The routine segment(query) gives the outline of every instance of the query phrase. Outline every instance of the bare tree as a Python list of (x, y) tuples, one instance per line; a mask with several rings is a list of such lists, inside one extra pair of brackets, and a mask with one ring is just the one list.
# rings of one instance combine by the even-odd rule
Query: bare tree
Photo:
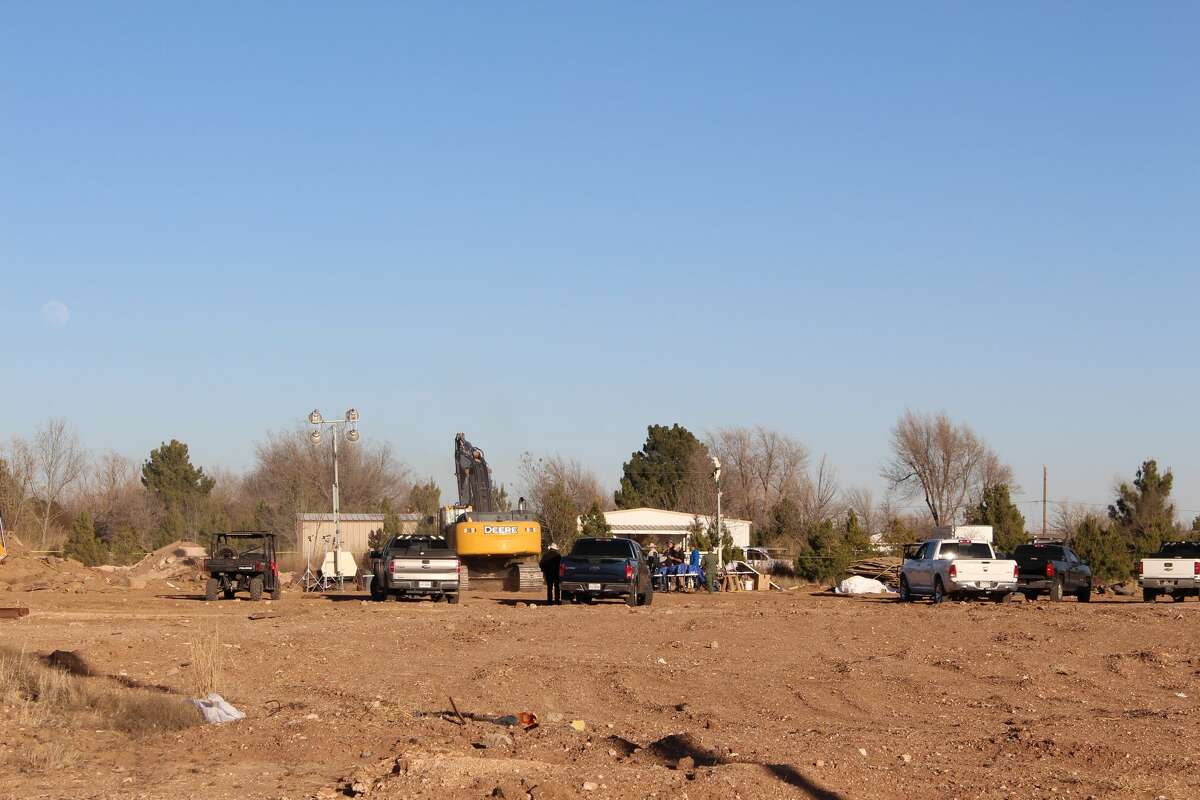
[(886, 523), (883, 514), (884, 504), (876, 505), (873, 492), (867, 488), (852, 488), (843, 493), (843, 501), (847, 510), (853, 511), (863, 529), (872, 534), (881, 533)]
[(809, 453), (802, 443), (786, 435), (759, 426), (754, 428), (735, 427), (723, 428), (708, 436), (707, 448), (721, 459), (723, 498), (730, 513), (763, 524), (771, 507), (783, 497), (795, 495), (808, 482), (804, 473)]
[(147, 492), (140, 479), (140, 469), (132, 460), (114, 451), (109, 451), (95, 459), (82, 482), (82, 489), (75, 501), (76, 511), (88, 511), (93, 517), (97, 534), (106, 539), (125, 529), (137, 537), (142, 547), (150, 549), (152, 532), (158, 522), (159, 512), (152, 494)]
[(25, 440), (13, 436), (7, 445), (0, 449), (0, 517), (8, 530), (24, 530), (25, 519), (30, 510), (30, 506), (33, 495), (35, 478), (35, 461), (32, 448)]
[(839, 503), (839, 489), (836, 470), (828, 461), (827, 457), (823, 455), (813, 476), (806, 479), (799, 488), (798, 502), (806, 524), (819, 524), (836, 516), (840, 510)]
[[(321, 512), (332, 507), (332, 454), (329, 444), (313, 445), (302, 428), (286, 433), (271, 433), (256, 448), (256, 465), (246, 476), (242, 491), (263, 502), (271, 531), (290, 540), (295, 530), (295, 514), (301, 512)], [(359, 443), (339, 448), (340, 496), (342, 510), (348, 512), (377, 512), (385, 501), (397, 508), (402, 506), (412, 484), (409, 468), (397, 461), (386, 443)]]
[(593, 502), (598, 502), (602, 508), (608, 507), (611, 496), (604, 488), (596, 474), (576, 460), (557, 455), (544, 457), (535, 457), (529, 451), (522, 454), (519, 471), (523, 494), (531, 509), (540, 513), (544, 507), (547, 494), (554, 485), (561, 484), (574, 506), (585, 512)]
[(1055, 506), (1052, 520), (1050, 524), (1051, 530), (1063, 539), (1069, 541), (1073, 536), (1078, 527), (1086, 518), (1094, 513), (1088, 506), (1081, 504), (1072, 504), (1064, 502)]
[(995, 453), (965, 424), (955, 425), (945, 413), (922, 415), (907, 410), (897, 423), (892, 433), (893, 458), (885, 465), (882, 474), (892, 488), (906, 498), (922, 497), (935, 525), (953, 524), (968, 503), (978, 498), (987, 486), (1011, 481), (1011, 470), (1000, 462)]
[(36, 468), (35, 488), (44, 505), (41, 523), (41, 547), (45, 548), (51, 519), (54, 513), (54, 507), (62, 501), (64, 493), (82, 477), (86, 462), (86, 455), (80, 444), (78, 437), (64, 419), (51, 419), (35, 435), (33, 449)]

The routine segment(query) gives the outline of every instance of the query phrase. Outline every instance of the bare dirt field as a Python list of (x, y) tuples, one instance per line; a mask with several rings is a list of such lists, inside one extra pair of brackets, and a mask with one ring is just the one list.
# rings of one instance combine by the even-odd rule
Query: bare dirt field
[[(801, 590), (763, 594), (658, 594), (648, 609), (611, 605), (545, 607), (511, 594), (471, 594), (459, 605), (303, 596), (290, 591), (277, 603), (201, 602), (188, 587), (176, 595), (145, 588), (108, 592), (4, 592), (0, 606), (26, 605), (32, 613), (21, 620), (0, 620), (0, 646), (38, 658), (56, 650), (78, 650), (101, 681), (191, 698), (205, 680), (207, 657), (218, 654), (215, 687), (247, 717), (225, 726), (197, 725), (169, 732), (108, 727), (100, 714), (83, 729), (69, 717), (34, 720), (20, 704), (0, 706), (0, 797), (307, 798), (363, 793), (372, 798), (962, 798), (1200, 798), (1200, 634), (1200, 603), (1077, 602), (914, 604), (820, 596)], [(469, 717), (535, 713), (539, 725), (528, 730)]]

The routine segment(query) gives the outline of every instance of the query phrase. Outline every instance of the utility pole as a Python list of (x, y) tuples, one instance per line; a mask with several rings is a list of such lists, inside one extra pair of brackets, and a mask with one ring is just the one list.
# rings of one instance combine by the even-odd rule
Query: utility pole
[(1042, 510), (1042, 538), (1046, 540), (1047, 534), (1047, 496), (1048, 474), (1046, 465), (1043, 465), (1043, 487)]

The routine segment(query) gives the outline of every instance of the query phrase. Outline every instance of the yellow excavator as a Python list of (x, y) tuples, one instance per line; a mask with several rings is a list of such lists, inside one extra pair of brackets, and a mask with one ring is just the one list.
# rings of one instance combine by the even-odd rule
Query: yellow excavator
[(459, 496), (457, 505), (441, 507), (440, 516), (441, 526), (450, 545), (456, 552), (461, 564), (460, 589), (494, 587), (514, 591), (539, 590), (545, 586), (538, 564), (542, 541), (541, 526), (534, 514), (525, 510), (523, 498), (519, 501), (517, 510), (497, 510), (490, 469), (482, 450), (470, 444), (462, 432), (455, 436), (454, 457)]

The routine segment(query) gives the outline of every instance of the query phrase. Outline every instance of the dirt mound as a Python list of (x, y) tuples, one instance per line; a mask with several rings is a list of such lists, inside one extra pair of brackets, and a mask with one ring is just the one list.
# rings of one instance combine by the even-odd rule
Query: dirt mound
[(169, 583), (199, 579), (207, 553), (204, 547), (194, 542), (183, 540), (179, 540), (153, 551), (136, 564), (123, 570), (125, 578), (131, 588), (144, 588), (153, 582)]
[(119, 584), (99, 570), (92, 569), (73, 559), (64, 559), (50, 556), (38, 557), (11, 555), (0, 566), (0, 591), (55, 591), (76, 593), (107, 590), (113, 588), (118, 588)]
[(0, 591), (52, 591), (72, 593), (114, 591), (128, 588), (139, 589), (148, 588), (165, 591), (181, 588), (180, 583), (200, 581), (205, 554), (203, 546), (191, 541), (178, 541), (153, 551), (136, 564), (128, 567), (108, 565), (90, 568), (78, 561), (50, 556), (36, 557), (12, 552), (0, 565)]

